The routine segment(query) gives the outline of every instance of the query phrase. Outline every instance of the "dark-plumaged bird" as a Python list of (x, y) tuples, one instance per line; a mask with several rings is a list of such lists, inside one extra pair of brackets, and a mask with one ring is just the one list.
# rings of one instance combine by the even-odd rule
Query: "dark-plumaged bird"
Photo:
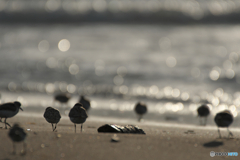
[[(13, 142), (13, 154), (17, 153), (16, 152), (15, 142), (16, 144), (16, 142), (20, 142), (24, 141), (26, 137), (27, 135), (23, 129), (17, 124), (13, 124), (15, 125), (10, 129), (9, 134), (8, 134), (11, 139)], [(25, 142), (23, 142), (23, 149), (22, 153), (26, 153), (26, 146)]]
[(66, 93), (62, 93), (55, 95), (54, 100), (60, 102), (62, 106), (65, 104), (67, 104), (71, 97), (71, 95), (67, 93), (65, 94)]
[[(48, 122), (52, 124), (52, 128), (54, 132), (55, 131), (57, 127), (57, 123), (60, 121), (61, 117), (60, 112), (56, 109), (51, 107), (47, 107), (44, 113), (44, 117), (46, 120)], [(54, 126), (55, 123), (55, 128)]]
[(19, 109), (23, 111), (23, 109), (21, 107), (21, 103), (17, 101), (16, 101), (12, 103), (5, 103), (0, 105), (0, 116), (2, 118), (0, 119), (5, 118), (5, 121), (4, 122), (0, 121), (3, 123), (5, 123), (5, 129), (7, 129), (7, 124), (10, 128), (12, 126), (6, 122), (7, 118), (10, 118), (16, 115), (19, 111)]
[(215, 122), (218, 127), (219, 138), (221, 138), (221, 136), (220, 132), (219, 127), (224, 127), (222, 128), (226, 127), (229, 133), (228, 136), (229, 139), (229, 136), (233, 136), (232, 132), (229, 132), (231, 131), (227, 128), (232, 124), (233, 120), (233, 116), (232, 113), (228, 110), (224, 110), (224, 111), (217, 113), (214, 119)]
[(143, 115), (147, 113), (147, 108), (146, 104), (142, 103), (143, 102), (138, 102), (135, 107), (135, 109), (134, 109), (138, 116), (138, 121), (140, 122), (143, 116)]
[(209, 107), (205, 104), (203, 105), (201, 105), (197, 110), (200, 123), (200, 125), (206, 125), (207, 121), (207, 117), (209, 116), (210, 112), (210, 111)]
[(71, 95), (69, 94), (58, 94), (55, 96), (55, 100), (60, 102), (61, 103), (67, 103), (71, 97)]
[(86, 111), (84, 107), (83, 109), (83, 105), (79, 103), (77, 103), (77, 105), (76, 103), (72, 109), (71, 109), (69, 113), (69, 117), (72, 123), (73, 121), (75, 128), (75, 134), (76, 132), (76, 124), (81, 124), (81, 133), (82, 131), (83, 123), (85, 122), (88, 116)]
[(79, 103), (81, 103), (83, 105), (83, 109), (84, 107), (87, 112), (90, 108), (91, 104), (90, 105), (90, 100), (89, 100), (83, 96), (80, 96)]

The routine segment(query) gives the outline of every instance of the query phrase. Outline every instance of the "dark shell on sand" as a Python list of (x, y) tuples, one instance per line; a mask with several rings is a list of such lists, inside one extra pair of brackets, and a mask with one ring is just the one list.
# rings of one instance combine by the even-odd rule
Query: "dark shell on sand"
[(108, 124), (106, 124), (98, 128), (98, 132), (111, 133), (123, 133), (138, 134), (147, 134), (144, 131), (137, 126), (131, 125), (124, 126), (116, 125)]

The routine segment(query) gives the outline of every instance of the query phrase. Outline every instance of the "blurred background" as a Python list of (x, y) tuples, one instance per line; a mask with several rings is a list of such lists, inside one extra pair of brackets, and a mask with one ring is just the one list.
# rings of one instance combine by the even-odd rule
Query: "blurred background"
[[(88, 115), (100, 118), (115, 117), (133, 120), (137, 119), (133, 111), (135, 104), (139, 101), (145, 102), (148, 107), (148, 114), (144, 117), (145, 121), (163, 122), (189, 124), (198, 124), (196, 108), (201, 104), (208, 103), (212, 112), (211, 116), (224, 109), (230, 109), (236, 119), (233, 125), (238, 126), (239, 121), (238, 114), (240, 110), (240, 65), (239, 60), (240, 52), (239, 48), (240, 36), (240, 1), (230, 0), (0, 0), (0, 87), (2, 103), (17, 100), (21, 102), (26, 113), (38, 113), (42, 114), (46, 107), (53, 106), (60, 109), (67, 115), (70, 109), (78, 100), (80, 95), (84, 95), (91, 100), (91, 109)], [(73, 96), (68, 103), (68, 107), (62, 108), (61, 104), (54, 102), (54, 96), (58, 93), (69, 93)], [(208, 123), (215, 125), (211, 117)]]

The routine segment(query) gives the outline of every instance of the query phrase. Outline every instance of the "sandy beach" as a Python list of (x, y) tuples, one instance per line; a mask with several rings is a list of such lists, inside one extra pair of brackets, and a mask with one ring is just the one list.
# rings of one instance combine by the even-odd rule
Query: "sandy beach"
[[(239, 156), (210, 156), (210, 151), (227, 153), (231, 152), (240, 153), (240, 51), (239, 47), (240, 37), (240, 11), (240, 3), (236, 0), (105, 0), (37, 0), (33, 1), (21, 0), (0, 0), (0, 104), (19, 101), (23, 110), (6, 121), (12, 126), (17, 122), (27, 133), (26, 141), (26, 155), (21, 151), (23, 147), (22, 143), (17, 144), (17, 154), (13, 154), (13, 143), (8, 135), (10, 129), (4, 129), (4, 124), (0, 122), (0, 160), (177, 160), (240, 159)], [(70, 121), (68, 116), (71, 108), (77, 103), (82, 103), (86, 107), (80, 100), (80, 96), (85, 96), (90, 102), (89, 116), (84, 124), (81, 132), (81, 125), (77, 125), (77, 134), (74, 130), (74, 124)], [(147, 135), (133, 134), (116, 134), (120, 141), (112, 142), (113, 133), (98, 133), (97, 129), (104, 124), (129, 125), (138, 125)], [(222, 138), (220, 139), (217, 129), (215, 115), (225, 110), (229, 110), (233, 116), (224, 120), (226, 124), (232, 122), (229, 128), (234, 138), (228, 139), (228, 129), (221, 129)], [(43, 116), (45, 109), (50, 106), (58, 109), (62, 117), (55, 132), (52, 131), (52, 125), (45, 120)], [(138, 123), (135, 108), (138, 102), (143, 102), (147, 106), (144, 110), (143, 121)], [(11, 116), (11, 112), (5, 110), (13, 110), (17, 106), (6, 109), (1, 107), (1, 116)], [(207, 126), (199, 126), (200, 116), (207, 119)], [(202, 115), (197, 113), (198, 108), (203, 105), (208, 105)], [(59, 94), (71, 94), (62, 99), (55, 98)]]
[[(1, 160), (10, 160), (17, 159), (32, 160), (69, 159), (73, 160), (82, 159), (90, 159), (94, 160), (99, 159), (110, 160), (131, 159), (129, 160), (160, 159), (200, 160), (213, 159), (237, 159), (240, 157), (229, 157), (225, 156), (221, 157), (210, 157), (210, 151), (221, 152), (239, 152), (240, 139), (239, 138), (239, 132), (233, 131), (234, 139), (226, 139), (227, 132), (223, 130), (222, 134), (224, 138), (219, 140), (217, 130), (207, 130), (195, 129), (191, 130), (182, 128), (164, 127), (149, 126), (139, 123), (139, 126), (145, 131), (146, 135), (126, 134), (117, 134), (120, 139), (120, 142), (111, 142), (111, 138), (114, 134), (106, 133), (98, 133), (97, 128), (105, 123), (102, 122), (86, 121), (83, 126), (83, 132), (80, 134), (80, 125), (77, 126), (77, 133), (74, 133), (74, 126), (66, 117), (62, 118), (57, 128), (57, 132), (52, 132), (51, 124), (47, 123), (44, 118), (36, 117), (15, 116), (7, 121), (11, 124), (18, 122), (26, 130), (27, 134), (26, 142), (27, 144), (27, 152), (25, 155), (21, 155), (22, 144), (17, 144), (17, 155), (12, 155), (12, 143), (8, 135), (9, 129), (0, 129), (1, 144), (0, 149)], [(4, 126), (2, 123), (0, 127)]]

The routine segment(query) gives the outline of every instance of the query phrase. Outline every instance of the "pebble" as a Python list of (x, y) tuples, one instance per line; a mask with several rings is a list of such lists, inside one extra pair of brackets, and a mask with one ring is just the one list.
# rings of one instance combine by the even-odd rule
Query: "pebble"
[(119, 142), (120, 140), (120, 138), (116, 135), (118, 134), (114, 134), (111, 139), (111, 142)]

